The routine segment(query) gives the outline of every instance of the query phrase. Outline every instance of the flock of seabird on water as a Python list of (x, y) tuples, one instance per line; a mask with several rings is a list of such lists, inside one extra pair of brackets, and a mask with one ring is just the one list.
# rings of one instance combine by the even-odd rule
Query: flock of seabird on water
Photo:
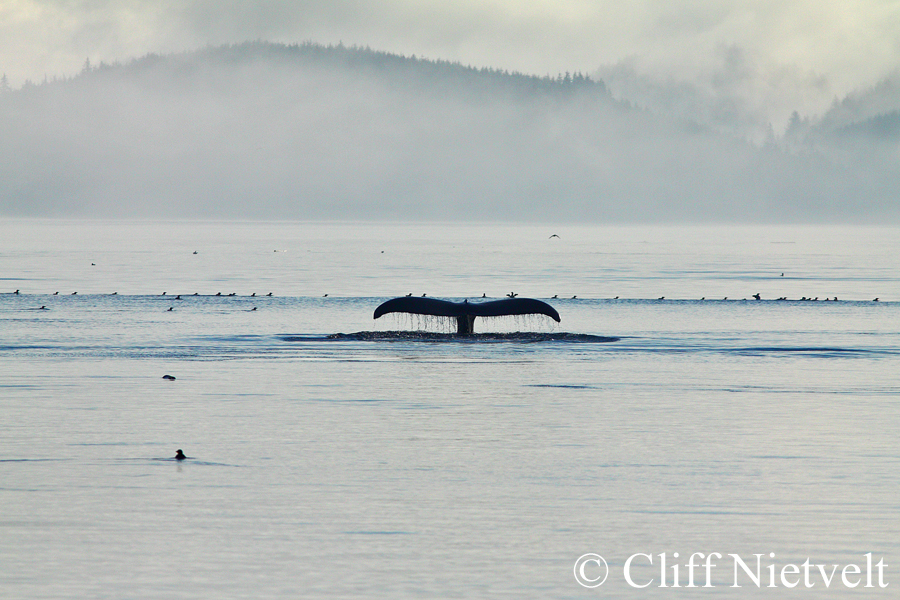
[[(220, 292), (216, 292), (215, 297), (237, 297), (236, 293), (223, 294)], [(795, 301), (819, 301), (819, 297), (805, 297), (805, 296)], [(751, 298), (758, 301), (763, 299), (759, 293), (754, 293)], [(506, 293), (506, 298), (515, 298), (519, 295), (514, 292)], [(834, 302), (839, 300), (836, 295), (834, 298), (827, 297), (822, 301), (829, 301)], [(789, 301), (790, 299), (785, 296), (774, 299), (777, 301)], [(50, 310), (43, 304), (42, 306), (32, 310)], [(174, 296), (174, 300), (182, 300), (181, 294)], [(170, 306), (166, 312), (174, 312), (174, 306)], [(560, 299), (557, 293), (550, 298), (553, 299)], [(660, 301), (665, 300), (665, 296), (661, 296), (656, 299)], [(248, 312), (257, 311), (257, 307), (252, 307)], [(558, 234), (552, 234), (550, 238), (559, 238)], [(21, 294), (18, 288), (13, 294), (17, 295)], [(258, 297), (254, 291), (249, 297)], [(272, 297), (274, 293), (270, 292), (265, 297)], [(877, 297), (871, 301), (878, 302), (881, 300)], [(408, 293), (405, 297), (412, 297), (413, 293)], [(620, 296), (615, 296), (612, 300), (619, 300)], [(481, 298), (488, 299), (487, 295), (483, 294)], [(168, 292), (162, 292), (161, 296), (166, 296)], [(577, 299), (577, 295), (573, 295), (570, 299)], [(706, 297), (701, 297), (700, 301), (706, 301)], [(726, 296), (722, 299), (726, 301), (730, 298)], [(199, 293), (194, 292), (193, 296), (199, 296)], [(427, 297), (427, 294), (422, 293), (421, 297)], [(77, 295), (77, 291), (70, 294), (71, 295)], [(322, 297), (327, 297), (330, 295), (326, 293)], [(58, 291), (52, 295), (60, 295)], [(109, 295), (117, 295), (116, 291)], [(779, 276), (784, 277), (783, 271)], [(193, 254), (199, 254), (195, 250)], [(93, 267), (96, 263), (91, 263)]]
[[(794, 301), (809, 302), (815, 302), (819, 301), (828, 302), (836, 302), (839, 300), (837, 296), (831, 297), (826, 297), (820, 300), (820, 297), (808, 297), (804, 296), (798, 299), (792, 299)], [(162, 292), (159, 296), (165, 296), (177, 301), (183, 300), (181, 293), (174, 296), (167, 296), (167, 292)], [(240, 297), (235, 293), (222, 294), (218, 291), (213, 297)], [(269, 292), (263, 296), (259, 296), (254, 292), (247, 296), (252, 298), (261, 297), (273, 297), (273, 293)], [(792, 300), (785, 296), (774, 298), (775, 301), (793, 301)], [(758, 292), (751, 295), (754, 300), (759, 301), (763, 298)], [(29, 310), (50, 310), (45, 304)], [(508, 298), (515, 298), (519, 295), (514, 292), (510, 292), (504, 296)], [(11, 295), (19, 295), (22, 293), (17, 288)], [(170, 306), (165, 312), (174, 312), (174, 306)], [(665, 296), (659, 296), (656, 300), (661, 301), (666, 300)], [(259, 309), (255, 306), (247, 310), (253, 312)], [(557, 293), (549, 299), (560, 299)], [(201, 296), (197, 292), (186, 296)], [(562, 299), (577, 299), (578, 295), (574, 295), (569, 298)], [(879, 302), (881, 298), (877, 297), (871, 301)], [(489, 297), (485, 294), (482, 294), (481, 298), (486, 299)], [(68, 294), (73, 296), (78, 294), (78, 291)], [(408, 293), (405, 297), (412, 297), (413, 293)], [(612, 300), (619, 300), (620, 296), (615, 296)], [(706, 301), (707, 297), (701, 297), (700, 301)], [(730, 298), (726, 296), (721, 299), (726, 301)], [(119, 295), (116, 291), (108, 295)], [(60, 293), (58, 291), (51, 295), (57, 296)], [(427, 294), (422, 293), (420, 297), (427, 297)], [(322, 297), (327, 297), (330, 295), (326, 293)], [(746, 297), (740, 300), (748, 300)]]

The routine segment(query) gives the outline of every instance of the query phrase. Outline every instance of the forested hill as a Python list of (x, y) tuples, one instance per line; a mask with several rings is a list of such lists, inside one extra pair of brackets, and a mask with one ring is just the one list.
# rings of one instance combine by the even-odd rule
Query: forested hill
[(793, 122), (801, 136), (807, 138), (813, 143), (829, 143), (840, 146), (848, 143), (860, 146), (859, 150), (870, 153), (873, 144), (877, 146), (888, 144), (897, 147), (900, 143), (900, 72), (896, 72), (874, 86), (851, 94), (840, 101), (835, 100), (831, 108), (819, 119), (811, 121), (800, 119)]
[(89, 65), (71, 79), (33, 84), (0, 94), (0, 215), (59, 215), (234, 218), (547, 219), (566, 221), (813, 221), (858, 219), (857, 205), (863, 198), (871, 208), (864, 219), (896, 218), (896, 207), (885, 200), (898, 184), (888, 161), (858, 177), (859, 165), (771, 146), (758, 148), (691, 123), (664, 118), (612, 99), (603, 83), (579, 74), (537, 76), (408, 57), (348, 46), (285, 45), (255, 42), (166, 56), (150, 55), (119, 65)]
[(276, 71), (287, 77), (323, 70), (355, 77), (377, 77), (393, 86), (413, 90), (475, 96), (482, 94), (489, 96), (504, 95), (511, 98), (566, 97), (576, 94), (589, 94), (609, 102), (609, 95), (604, 84), (578, 72), (539, 76), (491, 68), (477, 68), (454, 62), (406, 56), (354, 46), (316, 44), (311, 42), (289, 45), (260, 42), (246, 42), (241, 44), (205, 48), (193, 52), (168, 55), (150, 54), (124, 63), (91, 65), (87, 60), (80, 74), (67, 79), (44, 81), (40, 84), (26, 82), (23, 91), (27, 95), (41, 88), (59, 85), (89, 86), (116, 79), (168, 87), (179, 84), (188, 87), (215, 85), (215, 81), (230, 80), (249, 75), (248, 85), (254, 79), (262, 79)]

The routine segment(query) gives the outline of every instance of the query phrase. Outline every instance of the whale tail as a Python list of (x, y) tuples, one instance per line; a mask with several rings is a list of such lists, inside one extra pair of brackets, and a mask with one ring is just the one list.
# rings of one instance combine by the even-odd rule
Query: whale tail
[(463, 335), (473, 333), (475, 317), (522, 315), (529, 314), (543, 314), (560, 323), (560, 316), (554, 308), (543, 301), (527, 298), (511, 298), (481, 303), (453, 302), (429, 298), (403, 297), (389, 300), (377, 307), (374, 313), (375, 320), (387, 313), (405, 313), (449, 317), (455, 317), (457, 321), (457, 333)]

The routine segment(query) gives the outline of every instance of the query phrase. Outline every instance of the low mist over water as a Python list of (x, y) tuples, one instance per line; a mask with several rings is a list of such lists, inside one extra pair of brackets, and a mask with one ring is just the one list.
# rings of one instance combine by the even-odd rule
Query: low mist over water
[(0, 215), (262, 218), (354, 218), (458, 220), (735, 221), (878, 221), (897, 219), (897, 114), (885, 106), (864, 111), (859, 98), (843, 103), (843, 118), (813, 123), (798, 116), (786, 130), (761, 144), (683, 116), (641, 108), (613, 97), (602, 80), (579, 73), (540, 77), (339, 46), (249, 43), (174, 55), (150, 55), (118, 66), (86, 64), (80, 76), (7, 91), (0, 98)]

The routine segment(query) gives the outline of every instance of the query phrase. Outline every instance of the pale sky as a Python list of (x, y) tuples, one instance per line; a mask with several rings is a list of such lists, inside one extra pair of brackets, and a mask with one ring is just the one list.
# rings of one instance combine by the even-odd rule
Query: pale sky
[(412, 54), (544, 75), (568, 71), (588, 72), (624, 61), (639, 64), (644, 71), (688, 79), (708, 72), (724, 47), (736, 47), (768, 73), (786, 68), (815, 77), (824, 77), (836, 95), (873, 84), (900, 64), (900, 0), (627, 0), (175, 0), (3, 0), (0, 4), (0, 73), (6, 73), (13, 88), (28, 78), (36, 82), (48, 77), (77, 74), (86, 58), (96, 62), (124, 61), (150, 52), (162, 53), (192, 50), (205, 45), (254, 40), (355, 44), (407, 55)]

